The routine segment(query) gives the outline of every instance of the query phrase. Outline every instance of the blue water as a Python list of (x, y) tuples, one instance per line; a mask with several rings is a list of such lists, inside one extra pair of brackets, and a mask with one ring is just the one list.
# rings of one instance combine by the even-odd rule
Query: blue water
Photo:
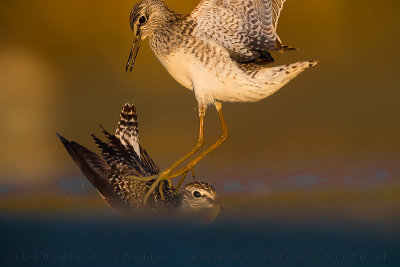
[(317, 221), (297, 222), (272, 222), (265, 218), (232, 218), (222, 216), (209, 225), (200, 225), (188, 222), (164, 220), (158, 218), (146, 219), (124, 218), (110, 214), (106, 215), (70, 214), (45, 216), (41, 215), (4, 215), (0, 216), (1, 252), (1, 266), (400, 266), (400, 250), (399, 231), (378, 226), (372, 227), (361, 227), (356, 224), (341, 224)]

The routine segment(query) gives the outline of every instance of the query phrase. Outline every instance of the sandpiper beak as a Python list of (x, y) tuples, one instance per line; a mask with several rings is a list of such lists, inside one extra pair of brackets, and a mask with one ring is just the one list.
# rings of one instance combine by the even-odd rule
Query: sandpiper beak
[(140, 36), (135, 36), (133, 42), (132, 47), (130, 53), (126, 66), (126, 70), (127, 72), (129, 68), (130, 73), (132, 71), (133, 67), (134, 64), (140, 47), (142, 40)]
[(202, 210), (198, 213), (202, 223), (208, 224), (214, 221), (218, 216), (220, 212), (220, 206), (219, 204), (215, 204), (209, 208), (204, 209)]

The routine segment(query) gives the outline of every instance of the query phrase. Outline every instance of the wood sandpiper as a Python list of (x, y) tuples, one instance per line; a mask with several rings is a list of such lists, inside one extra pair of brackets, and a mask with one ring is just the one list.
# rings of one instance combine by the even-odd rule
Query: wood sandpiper
[[(92, 134), (94, 140), (101, 152), (102, 157), (73, 141), (69, 141), (62, 136), (58, 135), (71, 157), (90, 182), (98, 191), (102, 197), (109, 205), (117, 210), (125, 212), (150, 207), (154, 210), (160, 211), (176, 211), (180, 213), (187, 214), (209, 211), (216, 216), (219, 209), (216, 199), (216, 193), (213, 187), (206, 182), (195, 181), (184, 185), (180, 193), (177, 193), (181, 184), (176, 188), (167, 182), (160, 183), (152, 193), (148, 204), (144, 206), (144, 199), (149, 189), (156, 181), (152, 177), (160, 172), (158, 168), (145, 149), (140, 146), (137, 116), (135, 106), (126, 103), (121, 111), (120, 118), (115, 134), (112, 134), (101, 128), (109, 143), (104, 142)], [(125, 179), (129, 174), (138, 177), (143, 177), (144, 181)]]
[[(144, 39), (149, 38), (150, 47), (161, 63), (176, 81), (193, 92), (198, 102), (199, 120), (199, 134), (197, 143), (189, 152), (169, 167), (158, 174), (157, 181), (152, 185), (145, 198), (145, 202), (161, 181), (168, 180), (182, 175), (181, 180), (185, 179), (187, 173), (203, 158), (228, 139), (228, 132), (222, 111), (222, 102), (256, 102), (269, 96), (278, 90), (306, 69), (316, 65), (318, 61), (304, 61), (276, 67), (266, 66), (274, 61), (269, 52), (291, 50), (293, 49), (283, 45), (277, 34), (277, 25), (285, 0), (202, 0), (194, 10), (188, 15), (179, 14), (167, 7), (163, 0), (142, 0), (133, 7), (130, 16), (130, 26), (133, 32), (133, 43), (126, 69), (131, 71), (137, 56), (141, 43)], [(180, 169), (176, 168), (201, 149), (203, 145), (203, 134), (204, 118), (207, 106), (213, 104), (218, 112), (222, 130), (222, 134), (215, 143)]]

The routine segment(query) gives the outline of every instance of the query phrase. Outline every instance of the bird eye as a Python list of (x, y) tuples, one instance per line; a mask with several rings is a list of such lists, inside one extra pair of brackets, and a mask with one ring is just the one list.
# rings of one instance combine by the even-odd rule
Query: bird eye
[(139, 19), (139, 23), (142, 24), (144, 24), (146, 21), (147, 20), (145, 16), (141, 16)]
[(199, 191), (195, 191), (194, 190), (193, 195), (195, 198), (200, 198), (201, 197), (201, 193)]

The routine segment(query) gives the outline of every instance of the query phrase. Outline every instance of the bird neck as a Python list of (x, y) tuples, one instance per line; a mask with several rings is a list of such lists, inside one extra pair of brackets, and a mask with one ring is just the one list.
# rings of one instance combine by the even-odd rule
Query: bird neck
[(149, 41), (151, 49), (158, 58), (162, 57), (170, 53), (172, 48), (179, 44), (180, 38), (181, 37), (178, 33), (180, 32), (179, 28), (183, 23), (186, 16), (176, 12), (172, 10), (164, 4), (164, 8), (163, 15), (159, 17), (157, 25), (152, 33), (149, 37)]
[(178, 200), (178, 204), (177, 209), (178, 207), (179, 212), (184, 213), (192, 212), (193, 208), (189, 200), (188, 196), (183, 193), (181, 193), (177, 195)]
[(167, 27), (168, 27), (176, 23), (176, 21), (180, 19), (182, 15), (169, 8), (164, 2), (165, 1), (158, 1), (156, 8), (154, 12), (154, 16), (152, 19), (155, 23), (154, 22), (155, 28), (153, 34), (153, 35), (159, 31), (161, 31)]

